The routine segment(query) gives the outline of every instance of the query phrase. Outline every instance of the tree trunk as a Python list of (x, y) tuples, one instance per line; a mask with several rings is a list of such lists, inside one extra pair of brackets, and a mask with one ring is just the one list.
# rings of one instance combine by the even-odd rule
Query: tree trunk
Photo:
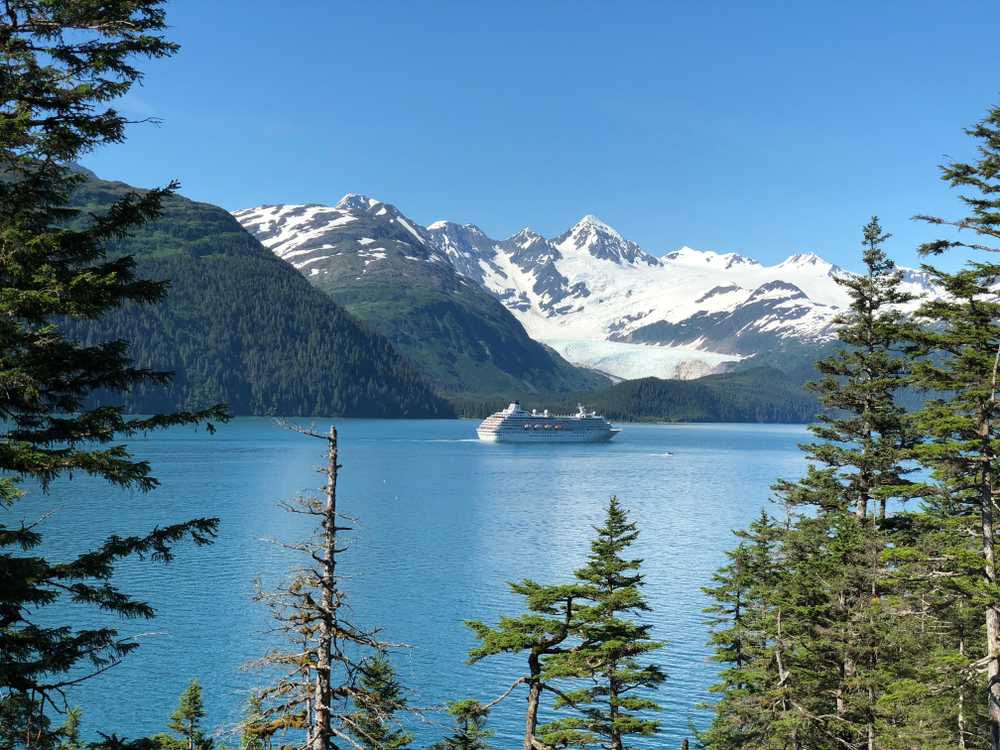
[[(965, 733), (966, 735), (965, 724), (964, 709), (965, 695), (964, 684), (959, 690), (958, 702), (959, 704), (959, 711), (957, 719), (958, 736), (958, 744), (960, 749), (964, 750), (966, 747)], [(959, 653), (964, 656), (965, 650), (964, 651), (965, 642), (964, 636), (959, 640)]]
[(873, 687), (868, 687), (869, 707), (869, 721), (867, 726), (868, 750), (876, 750), (875, 738), (874, 715), (876, 703), (876, 695)]
[(525, 737), (523, 746), (524, 750), (533, 750), (535, 738), (535, 732), (537, 725), (537, 718), (540, 700), (541, 686), (540, 678), (541, 672), (539, 654), (532, 649), (528, 660), (531, 677), (529, 684), (529, 690)]
[[(982, 440), (982, 476), (980, 500), (984, 564), (984, 581), (989, 588), (996, 584), (992, 484), (992, 451), (990, 447), (990, 425), (988, 415), (982, 415), (979, 421), (979, 436)], [(1000, 750), (1000, 667), (997, 656), (1000, 652), (1000, 613), (995, 606), (988, 606), (985, 612), (987, 644), (987, 656), (991, 657), (987, 665), (988, 687), (988, 709), (991, 750)]]
[[(615, 725), (618, 718), (618, 707), (617, 703), (618, 695), (618, 687), (617, 680), (612, 676), (609, 680), (610, 727), (611, 750), (623, 750), (622, 740), (620, 731)], [(615, 670), (617, 667), (616, 662), (611, 669)]]
[(846, 670), (845, 665), (843, 662), (838, 665), (839, 677), (836, 695), (836, 708), (837, 716), (840, 717), (844, 716), (846, 706), (845, 703), (844, 688), (844, 684), (846, 677)]
[(337, 434), (335, 426), (331, 426), (329, 441), (329, 463), (327, 471), (326, 498), (323, 522), (323, 543), (321, 616), (319, 627), (316, 671), (317, 675), (317, 687), (312, 750), (328, 750), (333, 747), (330, 714), (332, 699), (331, 681), (333, 641), (336, 602), (334, 597), (336, 557), (336, 535), (337, 531), (336, 510), (337, 452)]

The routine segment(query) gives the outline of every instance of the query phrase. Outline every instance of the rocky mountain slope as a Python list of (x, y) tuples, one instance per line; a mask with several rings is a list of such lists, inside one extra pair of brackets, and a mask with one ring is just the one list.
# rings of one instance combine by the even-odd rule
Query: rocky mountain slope
[(441, 390), (485, 393), (570, 392), (605, 387), (609, 379), (590, 371), (572, 366), (553, 351), (530, 338), (517, 318), (493, 295), (456, 269), (424, 228), (407, 219), (395, 207), (363, 196), (348, 195), (334, 207), (316, 205), (264, 206), (234, 213), (241, 224), (276, 255), (303, 274), (314, 286), (386, 335)]
[[(833, 319), (850, 301), (834, 278), (847, 272), (811, 253), (796, 255), (771, 268), (734, 253), (718, 254), (685, 248), (656, 258), (593, 216), (587, 216), (561, 236), (548, 240), (528, 228), (504, 240), (492, 239), (476, 226), (442, 221), (423, 228), (393, 207), (352, 194), (332, 209), (322, 206), (268, 206), (235, 213), (240, 222), (274, 252), (389, 335), (406, 350), (408, 338), (386, 324), (378, 309), (394, 297), (389, 287), (372, 294), (372, 286), (412, 288), (409, 277), (440, 278), (434, 283), (440, 292), (453, 287), (471, 296), (470, 285), (485, 290), (515, 316), (530, 336), (573, 362), (623, 380), (651, 376), (687, 379), (754, 363), (787, 364), (788, 371), (836, 337)], [(905, 287), (916, 294), (937, 294), (925, 273), (905, 269)]]

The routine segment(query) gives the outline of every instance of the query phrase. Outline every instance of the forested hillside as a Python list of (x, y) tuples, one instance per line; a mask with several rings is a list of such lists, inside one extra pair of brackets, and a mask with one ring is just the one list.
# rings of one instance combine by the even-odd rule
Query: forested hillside
[[(799, 385), (775, 368), (762, 367), (685, 381), (647, 378), (623, 382), (601, 391), (580, 393), (562, 397), (534, 397), (521, 400), (524, 408), (548, 409), (556, 413), (575, 413), (578, 402), (614, 421), (741, 422), (770, 423), (807, 423), (822, 409), (815, 396), (802, 391)], [(482, 418), (509, 405), (501, 399), (474, 399), (455, 394), (449, 396), (459, 417)]]
[[(139, 388), (125, 400), (129, 411), (139, 413), (194, 408), (225, 401), (236, 415), (311, 415), (366, 417), (451, 417), (450, 406), (434, 394), (418, 372), (385, 338), (340, 307), (250, 236), (229, 213), (219, 207), (176, 196), (166, 199), (163, 216), (119, 243), (114, 251), (136, 256), (140, 276), (171, 281), (171, 291), (164, 303), (141, 307), (130, 305), (110, 312), (96, 323), (67, 322), (67, 331), (87, 344), (120, 337), (132, 342), (131, 354), (138, 366), (177, 372), (170, 388)], [(96, 212), (131, 189), (126, 184), (92, 179), (73, 196), (76, 203)]]

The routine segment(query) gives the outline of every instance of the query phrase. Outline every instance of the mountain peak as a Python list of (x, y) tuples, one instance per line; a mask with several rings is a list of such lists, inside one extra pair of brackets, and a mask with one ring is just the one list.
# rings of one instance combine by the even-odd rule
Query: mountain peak
[(796, 254), (791, 256), (778, 266), (781, 267), (787, 267), (796, 266), (800, 267), (805, 266), (830, 265), (812, 251), (804, 254)]
[(619, 240), (624, 240), (618, 232), (595, 216), (588, 214), (575, 225), (570, 231), (572, 232), (589, 229), (605, 234), (609, 235)]
[(659, 261), (646, 254), (637, 244), (625, 239), (611, 227), (592, 215), (587, 215), (563, 235), (552, 240), (552, 244), (562, 252), (577, 253), (583, 252), (601, 260), (606, 260), (619, 265), (640, 263), (652, 266), (659, 266)]
[(382, 202), (360, 194), (347, 194), (333, 207), (342, 210), (351, 209), (365, 211)]
[(519, 248), (523, 249), (538, 243), (548, 243), (545, 238), (527, 227), (509, 238), (503, 243), (509, 243)]

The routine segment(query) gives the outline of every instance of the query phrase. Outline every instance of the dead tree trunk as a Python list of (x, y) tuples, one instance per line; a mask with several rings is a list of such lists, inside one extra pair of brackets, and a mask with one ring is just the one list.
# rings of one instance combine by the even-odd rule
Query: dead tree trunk
[(323, 545), (320, 562), (321, 576), (321, 601), (316, 665), (317, 683), (317, 696), (312, 737), (312, 750), (326, 750), (335, 746), (332, 741), (330, 708), (333, 696), (332, 685), (333, 638), (335, 633), (336, 593), (337, 513), (336, 509), (337, 457), (338, 452), (336, 427), (330, 426), (327, 479), (324, 489), (326, 501), (321, 520)]

